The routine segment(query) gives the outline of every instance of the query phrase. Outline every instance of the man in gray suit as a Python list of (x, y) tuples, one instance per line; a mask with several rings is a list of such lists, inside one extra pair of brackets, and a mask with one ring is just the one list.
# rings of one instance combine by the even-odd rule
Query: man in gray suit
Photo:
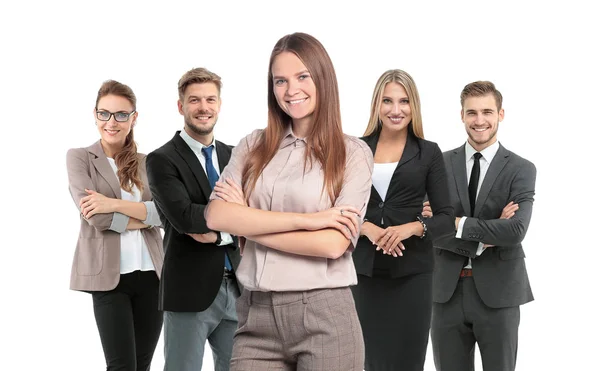
[[(525, 236), (531, 217), (535, 188), (536, 168), (532, 163), (505, 149), (497, 140), (497, 129), (504, 116), (501, 94), (490, 81), (478, 81), (466, 85), (461, 94), (461, 115), (468, 136), (467, 143), (453, 150), (443, 153), (449, 182), (451, 200), (456, 216), (456, 233), (435, 240), (435, 262), (431, 335), (435, 364), (438, 371), (461, 371), (474, 370), (474, 355), (475, 343), (479, 345), (484, 371), (511, 371), (515, 369), (520, 315), (519, 306), (533, 300), (524, 260), (525, 255), (521, 243)], [(426, 217), (430, 210), (426, 203), (424, 211)]]

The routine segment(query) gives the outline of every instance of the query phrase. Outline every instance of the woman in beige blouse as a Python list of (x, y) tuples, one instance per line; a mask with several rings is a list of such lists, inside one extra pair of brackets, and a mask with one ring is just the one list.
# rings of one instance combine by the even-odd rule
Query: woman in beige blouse
[(297, 33), (282, 37), (275, 46), (270, 58), (268, 82), (268, 124), (265, 130), (257, 130), (243, 139), (233, 151), (230, 161), (216, 186), (205, 214), (209, 228), (245, 237), (246, 242), (237, 276), (245, 289), (237, 303), (238, 329), (235, 336), (231, 370), (362, 370), (364, 365), (364, 347), (361, 330), (349, 286), (358, 283), (351, 255), (359, 235), (360, 225), (370, 193), (373, 158), (368, 146), (357, 138), (344, 135), (342, 131), (337, 80), (331, 60), (320, 42), (310, 35)]

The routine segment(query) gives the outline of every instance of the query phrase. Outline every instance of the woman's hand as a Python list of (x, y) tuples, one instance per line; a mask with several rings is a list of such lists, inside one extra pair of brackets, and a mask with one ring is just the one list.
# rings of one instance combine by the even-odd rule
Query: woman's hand
[(111, 213), (114, 212), (115, 206), (115, 199), (107, 197), (102, 194), (92, 190), (84, 189), (90, 195), (83, 197), (80, 201), (80, 209), (83, 216), (88, 219), (94, 215), (97, 214)]
[(215, 185), (214, 190), (215, 194), (222, 199), (227, 202), (237, 203), (244, 206), (247, 206), (247, 203), (244, 194), (243, 190), (235, 183), (229, 179), (225, 179), (225, 182), (217, 181)]
[(383, 234), (379, 240), (377, 241), (378, 249), (382, 249), (384, 254), (398, 255), (402, 256), (401, 250), (405, 250), (405, 248), (401, 241), (405, 240), (414, 235), (414, 229), (411, 223), (388, 227)]
[(302, 229), (311, 230), (318, 230), (330, 228), (337, 229), (349, 240), (358, 235), (359, 231), (359, 210), (351, 206), (339, 206), (318, 212), (305, 214), (306, 218), (302, 224)]

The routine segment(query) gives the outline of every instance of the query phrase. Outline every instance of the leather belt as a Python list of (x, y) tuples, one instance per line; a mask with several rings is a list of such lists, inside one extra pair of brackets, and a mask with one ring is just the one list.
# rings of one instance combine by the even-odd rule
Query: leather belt
[(460, 277), (472, 277), (472, 269), (462, 269), (460, 275)]

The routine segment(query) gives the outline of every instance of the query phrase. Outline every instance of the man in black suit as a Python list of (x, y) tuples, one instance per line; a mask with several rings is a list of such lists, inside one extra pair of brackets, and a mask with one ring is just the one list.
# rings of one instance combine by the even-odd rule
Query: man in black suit
[[(474, 355), (475, 343), (479, 345), (484, 371), (511, 371), (515, 369), (520, 315), (519, 306), (533, 300), (524, 259), (525, 255), (521, 243), (529, 226), (535, 190), (536, 168), (532, 163), (505, 149), (497, 140), (497, 129), (504, 116), (501, 94), (490, 81), (478, 81), (465, 86), (461, 94), (461, 114), (468, 136), (467, 143), (456, 149), (443, 153), (449, 182), (451, 200), (456, 216), (456, 233), (435, 240), (434, 298), (431, 333), (435, 364), (438, 371), (459, 371), (474, 370)], [(430, 211), (426, 205), (424, 215)]]
[(179, 95), (178, 106), (185, 123), (184, 131), (178, 131), (170, 141), (147, 156), (147, 171), (151, 191), (165, 230), (164, 242), (165, 258), (160, 285), (160, 308), (164, 313), (165, 371), (201, 371), (205, 344), (207, 339), (212, 349), (216, 371), (229, 370), (234, 335), (237, 325), (235, 302), (240, 292), (234, 273), (240, 259), (234, 238), (227, 233), (209, 230), (204, 219), (204, 211), (215, 183), (229, 160), (232, 148), (214, 139), (213, 130), (217, 120), (221, 104), (220, 94), (221, 80), (219, 76), (203, 68), (195, 68), (183, 75), (178, 84)]

